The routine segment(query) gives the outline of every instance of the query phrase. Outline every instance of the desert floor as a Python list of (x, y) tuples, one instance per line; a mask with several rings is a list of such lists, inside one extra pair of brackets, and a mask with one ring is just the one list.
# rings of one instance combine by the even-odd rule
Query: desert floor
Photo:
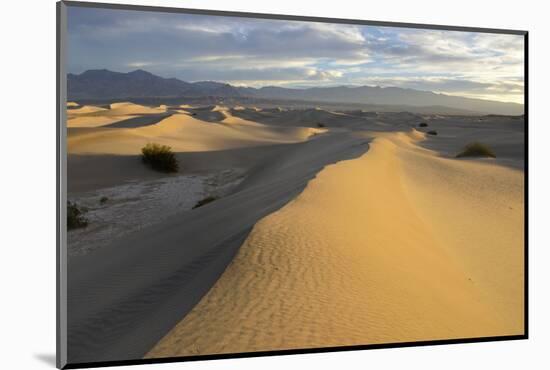
[[(449, 116), (301, 109), (208, 106), (169, 106), (147, 107), (129, 103), (117, 103), (106, 107), (72, 105), (68, 111), (68, 198), (88, 208), (89, 227), (68, 232), (69, 262), (68, 302), (69, 358), (70, 363), (226, 353), (523, 334), (524, 260), (524, 118), (493, 116)], [(140, 149), (150, 141), (171, 146), (180, 162), (180, 173), (166, 176), (146, 168), (139, 159)], [(497, 158), (454, 158), (464, 145), (473, 141), (485, 143), (495, 151)], [(192, 210), (197, 201), (214, 194), (218, 200)]]

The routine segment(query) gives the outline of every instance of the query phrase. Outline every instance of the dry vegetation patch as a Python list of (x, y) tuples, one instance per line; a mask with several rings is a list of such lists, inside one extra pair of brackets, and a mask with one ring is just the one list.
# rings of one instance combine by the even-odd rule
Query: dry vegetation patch
[(169, 173), (174, 172), (178, 172), (179, 168), (178, 162), (174, 154), (169, 146), (154, 143), (150, 143), (142, 148), (142, 159), (144, 163), (148, 165), (153, 169), (161, 172), (165, 172)]
[(487, 157), (496, 158), (494, 151), (488, 146), (484, 144), (477, 142), (467, 144), (464, 148), (463, 151), (457, 154), (455, 158), (468, 157)]

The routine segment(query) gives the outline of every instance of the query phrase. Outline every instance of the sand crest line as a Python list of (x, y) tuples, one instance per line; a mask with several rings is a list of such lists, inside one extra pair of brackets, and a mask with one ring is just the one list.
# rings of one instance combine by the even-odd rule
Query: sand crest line
[[(282, 208), (258, 221), (236, 256), (217, 282), (193, 309), (147, 354), (146, 358), (349, 345), (519, 334), (523, 332), (523, 293), (521, 244), (522, 240), (522, 172), (490, 163), (449, 159), (416, 145), (425, 138), (423, 133), (413, 130), (406, 132), (376, 134), (369, 151), (359, 158), (342, 161), (327, 166), (310, 181), (302, 193)], [(485, 191), (474, 191), (481, 185), (485, 185)]]
[[(97, 249), (84, 256), (74, 256), (69, 262), (69, 306), (72, 314), (69, 318), (69, 333), (72, 339), (69, 354), (73, 362), (81, 362), (142, 357), (193, 307), (215, 282), (231, 261), (252, 227), (258, 220), (283, 206), (303, 190), (310, 179), (329, 163), (359, 155), (368, 149), (367, 140), (347, 132), (335, 131), (300, 142), (269, 146), (258, 153), (263, 153), (257, 166), (253, 166), (235, 192), (208, 205), (189, 212), (177, 214), (159, 224), (152, 225), (131, 235), (116, 239), (108, 247)], [(259, 147), (247, 149), (257, 154)]]
[[(141, 147), (151, 141), (171, 146), (186, 175), (199, 176), (230, 170), (243, 175), (242, 181), (220, 199), (192, 211), (182, 209), (130, 235), (115, 238), (82, 255), (69, 260), (70, 362), (107, 361), (117, 359), (313, 347), (508, 334), (521, 332), (522, 272), (522, 119), (515, 117), (487, 117), (423, 116), (406, 112), (332, 111), (319, 109), (233, 108), (219, 105), (146, 107), (126, 104), (79, 115), (90, 120), (89, 127), (68, 128), (68, 186), (71, 197), (91, 191), (93, 206), (108, 189), (130, 183), (151, 185), (167, 176), (150, 170), (138, 160)], [(474, 138), (490, 145), (499, 154), (495, 160), (450, 159), (459, 149)], [(427, 137), (419, 127), (419, 122), (425, 122), (440, 135)], [(102, 120), (116, 118), (110, 126), (92, 127)], [(111, 193), (112, 203), (104, 203), (105, 212), (118, 201)], [(457, 329), (460, 320), (474, 323)], [(119, 120), (128, 113), (137, 117)], [(175, 340), (171, 350), (163, 346)]]

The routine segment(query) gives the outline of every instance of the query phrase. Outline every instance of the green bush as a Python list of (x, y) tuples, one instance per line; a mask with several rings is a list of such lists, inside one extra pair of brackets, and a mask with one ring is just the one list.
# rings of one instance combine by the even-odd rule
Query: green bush
[(88, 225), (88, 221), (83, 215), (83, 210), (79, 208), (77, 204), (69, 201), (67, 204), (67, 226), (68, 230), (85, 227)]
[(486, 145), (478, 142), (468, 143), (464, 148), (463, 151), (457, 154), (455, 158), (468, 157), (489, 157), (496, 158), (496, 156), (492, 149)]
[(428, 127), (428, 124), (424, 122), (422, 122), (417, 126), (422, 127)]
[(322, 123), (317, 123), (317, 125), (319, 128), (323, 128), (326, 126)]
[(109, 199), (108, 197), (104, 196), (100, 198), (100, 204), (105, 204)]
[(199, 201), (192, 207), (193, 209), (197, 208), (214, 201), (218, 199), (218, 197), (214, 196), (209, 196)]
[(433, 130), (429, 131), (426, 133), (429, 135), (438, 135), (437, 131)]
[(177, 172), (179, 168), (178, 162), (174, 154), (169, 146), (156, 144), (157, 143), (148, 143), (142, 150), (142, 159), (144, 163), (150, 166), (155, 170), (169, 173), (173, 172)]

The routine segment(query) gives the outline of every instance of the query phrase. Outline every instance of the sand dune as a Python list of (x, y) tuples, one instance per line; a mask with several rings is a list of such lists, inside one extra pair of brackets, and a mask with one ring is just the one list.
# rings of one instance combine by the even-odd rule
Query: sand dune
[(277, 109), (273, 110), (264, 110), (258, 111), (253, 109), (237, 110), (233, 109), (232, 112), (235, 116), (245, 119), (263, 123), (283, 125), (289, 126), (294, 125), (305, 124), (313, 126), (320, 124), (336, 126), (351, 124), (350, 120), (343, 119), (343, 114), (319, 109), (291, 110), (281, 110)]
[(338, 163), (323, 170), (293, 202), (258, 222), (235, 258), (215, 285), (194, 309), (150, 351), (146, 357), (157, 357), (425, 340), (523, 334), (523, 172), (492, 164), (443, 158), (416, 145), (425, 135), (412, 130), (408, 133), (376, 134), (369, 151), (360, 158)]
[(196, 119), (208, 122), (219, 122), (228, 117), (229, 115), (229, 109), (225, 107), (217, 105), (211, 106), (203, 106), (191, 108), (191, 107), (186, 110)]
[(105, 108), (86, 105), (76, 108), (67, 110), (67, 127), (97, 127), (109, 124), (121, 120), (133, 117), (134, 116), (126, 116), (114, 117), (107, 114), (109, 110)]
[(175, 114), (155, 124), (136, 128), (89, 128), (70, 129), (68, 137), (68, 152), (74, 154), (111, 154), (130, 155), (139, 154), (143, 146), (150, 142), (168, 145), (176, 152), (199, 151), (219, 150), (247, 146), (264, 145), (278, 143), (289, 143), (303, 141), (315, 134), (323, 132), (319, 129), (300, 127), (272, 127), (227, 116), (220, 122), (225, 124), (214, 124), (200, 120), (185, 114)]
[(215, 111), (225, 111), (229, 110), (229, 108), (225, 106), (221, 105), (216, 105), (210, 110)]
[(105, 108), (95, 106), (85, 105), (78, 108), (76, 108), (68, 110), (68, 112), (69, 118), (74, 115), (87, 114), (107, 111), (107, 109)]
[[(137, 116), (102, 127), (69, 127), (68, 132), (68, 193), (88, 192), (92, 203), (110, 187), (130, 186), (139, 189), (173, 181), (141, 164), (138, 155), (147, 141), (171, 145), (186, 175), (193, 179), (230, 168), (245, 177), (221, 198), (198, 209), (178, 211), (178, 204), (163, 220), (69, 259), (69, 360), (74, 362), (329, 346), (515, 334), (522, 334), (523, 300), (523, 141), (522, 120), (499, 117), (422, 116), (405, 112), (392, 113), (323, 111), (318, 109), (233, 109), (222, 106), (184, 107), (184, 113), (166, 107), (148, 108), (125, 103), (79, 115), (94, 120)], [(457, 150), (472, 139), (487, 142), (495, 149), (498, 159), (454, 159)], [(430, 127), (412, 129), (425, 120)], [(425, 135), (427, 130), (437, 130), (438, 136)]]
[(68, 110), (67, 127), (73, 128), (76, 127), (99, 127), (104, 126), (138, 117), (141, 115), (147, 115), (162, 114), (167, 111), (167, 107), (164, 105), (154, 108), (152, 108), (127, 102), (123, 102), (121, 103), (115, 103), (111, 104), (109, 109), (93, 106), (85, 106), (78, 108)]
[(502, 165), (520, 169), (523, 169), (524, 156), (524, 146), (520, 144), (524, 143), (524, 125), (523, 120), (516, 117), (500, 117), (428, 117), (422, 121), (428, 122), (429, 127), (422, 130), (426, 131), (435, 129), (438, 133), (437, 139), (428, 140), (420, 144), (425, 147), (434, 150), (444, 155), (453, 157), (462, 150), (464, 146), (468, 143), (476, 141), (480, 141), (489, 146), (493, 149), (497, 157), (496, 162)]
[(141, 115), (135, 116), (130, 116), (131, 118), (120, 120), (104, 126), (106, 128), (137, 128), (156, 124), (168, 117), (177, 112), (170, 111), (162, 113)]
[(76, 115), (68, 118), (67, 123), (67, 127), (71, 128), (82, 127), (99, 127), (109, 125), (113, 123), (137, 117), (132, 115), (110, 116), (100, 116), (102, 117), (93, 116), (81, 115), (83, 116)]
[(419, 116), (408, 113), (386, 113), (382, 115), (376, 114), (369, 114), (353, 112), (340, 112), (324, 110), (317, 108), (294, 110), (285, 110), (271, 109), (257, 110), (250, 108), (242, 110), (231, 109), (232, 116), (238, 117), (247, 120), (271, 125), (284, 126), (296, 126), (298, 125), (312, 127), (327, 127), (351, 129), (375, 129), (386, 130), (390, 127), (394, 129), (401, 125), (409, 127), (423, 120)]
[[(304, 142), (266, 146), (220, 152), (198, 152), (189, 157), (191, 165), (241, 165), (250, 163), (244, 180), (232, 193), (203, 207), (190, 211), (184, 211), (160, 223), (115, 240), (107, 247), (98, 249), (84, 256), (72, 257), (69, 261), (68, 303), (71, 314), (68, 321), (69, 341), (69, 361), (74, 362), (101, 361), (139, 358), (143, 356), (173, 327), (186, 315), (215, 282), (229, 263), (255, 223), (263, 217), (277, 210), (302, 191), (308, 181), (327, 164), (359, 155), (367, 150), (366, 139), (344, 132), (336, 132), (314, 137)], [(89, 170), (83, 170), (90, 165), (80, 160), (75, 167), (89, 175)], [(101, 176), (108, 176), (117, 170), (114, 166)], [(146, 170), (135, 158), (129, 157), (139, 167)], [(118, 162), (122, 171), (127, 163)], [(85, 156), (95, 160), (104, 156)]]
[(129, 102), (122, 102), (110, 104), (109, 114), (116, 115), (125, 115), (146, 114), (150, 114), (161, 113), (166, 112), (167, 106), (163, 105), (154, 108), (136, 104)]

